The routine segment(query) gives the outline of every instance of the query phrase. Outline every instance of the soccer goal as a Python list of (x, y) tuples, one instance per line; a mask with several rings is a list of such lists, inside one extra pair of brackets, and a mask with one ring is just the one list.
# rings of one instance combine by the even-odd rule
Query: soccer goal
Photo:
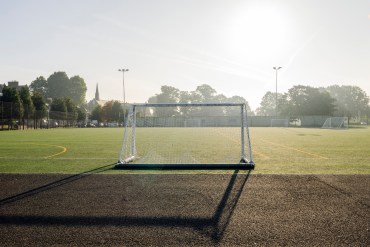
[(271, 127), (289, 127), (289, 119), (287, 118), (285, 119), (271, 119)]
[(165, 168), (172, 169), (254, 169), (252, 155), (247, 113), (245, 104), (233, 103), (191, 104), (131, 104), (125, 127), (117, 168), (134, 169)]
[(346, 117), (330, 117), (332, 118), (327, 118), (322, 127), (322, 128), (331, 129), (347, 129), (348, 127), (348, 118)]

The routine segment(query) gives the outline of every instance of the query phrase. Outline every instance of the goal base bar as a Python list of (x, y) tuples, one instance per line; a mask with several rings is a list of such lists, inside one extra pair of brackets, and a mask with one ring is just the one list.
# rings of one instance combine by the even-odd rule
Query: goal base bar
[(117, 163), (115, 166), (116, 169), (135, 170), (253, 170), (255, 166), (255, 164), (251, 162), (250, 163), (234, 164), (137, 164)]

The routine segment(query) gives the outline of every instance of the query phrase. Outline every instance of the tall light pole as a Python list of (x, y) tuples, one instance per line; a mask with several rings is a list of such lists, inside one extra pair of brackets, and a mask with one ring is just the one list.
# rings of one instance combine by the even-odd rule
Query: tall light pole
[(124, 116), (123, 121), (123, 127), (125, 124), (126, 117), (125, 114), (126, 105), (125, 96), (125, 91), (124, 76), (125, 72), (127, 72), (130, 70), (128, 69), (119, 69), (118, 71), (122, 72), (123, 76), (122, 79), (123, 77), (123, 118)]
[(118, 71), (122, 72), (123, 76), (123, 100), (124, 106), (126, 102), (125, 101), (125, 90), (124, 77), (124, 73), (129, 71), (129, 69), (119, 69)]
[(277, 87), (277, 83), (278, 79), (277, 81), (278, 70), (282, 69), (282, 67), (273, 67), (273, 68), (276, 72), (276, 110), (275, 108), (276, 112), (276, 118), (278, 115), (278, 100)]

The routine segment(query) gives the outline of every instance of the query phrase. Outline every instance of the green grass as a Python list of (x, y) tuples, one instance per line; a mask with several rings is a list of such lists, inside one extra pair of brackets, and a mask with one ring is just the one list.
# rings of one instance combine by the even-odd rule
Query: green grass
[(256, 163), (259, 164), (258, 172), (263, 173), (283, 173), (306, 174), (310, 173), (327, 174), (370, 174), (370, 129), (329, 130), (325, 129), (275, 128), (267, 129), (261, 128), (257, 128), (253, 130), (253, 139)]
[[(370, 129), (365, 128), (361, 129), (335, 130), (294, 128), (251, 128), (253, 155), (256, 166), (255, 173), (318, 174), (370, 174)], [(5, 173), (77, 173), (84, 172), (115, 163), (117, 161), (123, 134), (123, 128), (93, 128), (89, 129), (64, 129), (17, 131), (0, 131), (0, 172)], [(223, 156), (223, 158), (236, 155), (240, 152), (238, 146), (235, 142), (236, 136), (219, 134), (217, 129), (178, 130), (178, 129), (160, 129), (161, 133), (150, 130), (138, 131), (137, 140), (150, 137), (158, 143), (157, 147), (159, 151), (155, 155), (162, 158), (170, 155), (175, 152), (183, 154), (179, 157), (180, 162), (189, 157), (190, 153), (197, 152), (197, 160), (215, 162), (212, 158)], [(184, 150), (182, 144), (188, 140), (194, 140), (194, 144)], [(139, 150), (155, 148), (148, 144), (145, 148), (138, 145)], [(163, 145), (166, 141), (172, 140), (171, 147)], [(133, 171), (125, 171), (109, 170), (108, 172), (120, 173)], [(135, 171), (139, 172), (150, 172), (148, 171)]]

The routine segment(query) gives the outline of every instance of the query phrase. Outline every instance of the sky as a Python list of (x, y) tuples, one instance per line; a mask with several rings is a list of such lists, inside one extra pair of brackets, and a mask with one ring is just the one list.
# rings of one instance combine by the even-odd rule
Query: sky
[(118, 69), (130, 69), (125, 75), (126, 102), (144, 103), (150, 97), (159, 93), (161, 85), (169, 85), (185, 91), (194, 91), (198, 85), (206, 84), (228, 97), (238, 95), (246, 98), (252, 109), (256, 109), (267, 91), (275, 92), (276, 80), (274, 66), (281, 66), (277, 78), (278, 93), (287, 92), (293, 85), (304, 85), (316, 87), (323, 87), (335, 84), (359, 86), (370, 96), (370, 0), (155, 0), (11, 0), (0, 0), (0, 84), (15, 80), (22, 85), (29, 84), (39, 76), (49, 77), (55, 71), (65, 71), (69, 77), (80, 75), (87, 84), (87, 101), (94, 97), (96, 84), (99, 84), (100, 98), (107, 99), (123, 99), (123, 84), (122, 73)]

